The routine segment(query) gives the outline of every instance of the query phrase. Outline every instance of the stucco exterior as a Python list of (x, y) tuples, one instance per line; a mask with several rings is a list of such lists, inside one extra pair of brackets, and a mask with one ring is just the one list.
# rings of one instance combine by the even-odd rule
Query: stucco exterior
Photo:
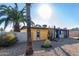
[[(33, 40), (37, 40), (37, 31), (41, 32), (40, 33), (40, 35), (39, 39), (42, 40), (48, 39), (48, 28), (36, 28), (32, 27), (31, 30), (31, 35)], [(23, 28), (25, 29), (21, 29), (20, 32), (27, 32), (27, 28)]]

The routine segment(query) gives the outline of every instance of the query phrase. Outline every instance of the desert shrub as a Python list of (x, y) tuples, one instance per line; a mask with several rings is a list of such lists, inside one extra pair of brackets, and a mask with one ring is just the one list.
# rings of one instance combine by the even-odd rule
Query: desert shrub
[(50, 40), (46, 40), (44, 43), (44, 47), (46, 48), (50, 48), (51, 44), (51, 41)]
[(11, 33), (6, 33), (8, 34), (4, 34), (0, 35), (0, 46), (9, 46), (15, 43), (16, 43), (17, 40), (15, 35)]

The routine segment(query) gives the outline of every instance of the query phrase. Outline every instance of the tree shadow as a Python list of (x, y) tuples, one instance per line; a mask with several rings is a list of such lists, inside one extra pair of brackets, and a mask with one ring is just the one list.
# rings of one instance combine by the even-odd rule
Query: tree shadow
[(66, 45), (70, 45), (74, 44), (79, 43), (79, 40), (73, 39), (69, 38), (71, 39), (68, 38), (66, 39), (61, 40), (63, 41), (58, 42), (54, 42), (52, 41), (53, 46), (54, 44), (54, 48), (59, 47), (59, 44), (61, 46)]
[(55, 48), (59, 47), (65, 54), (65, 55), (70, 56), (70, 54), (63, 49), (62, 46), (66, 45), (70, 45), (74, 44), (79, 43), (79, 40), (73, 39), (72, 39), (66, 38), (68, 39), (63, 39), (63, 40), (59, 42), (53, 41), (51, 41), (53, 46), (55, 46), (53, 48), (45, 49), (46, 48), (41, 48), (41, 45), (43, 45), (44, 41), (37, 41), (33, 42), (33, 48), (35, 51), (46, 50), (44, 51), (49, 51), (54, 50), (55, 54), (58, 56), (57, 52), (56, 52)]
[(72, 56), (67, 52), (61, 47), (58, 47), (68, 56)]

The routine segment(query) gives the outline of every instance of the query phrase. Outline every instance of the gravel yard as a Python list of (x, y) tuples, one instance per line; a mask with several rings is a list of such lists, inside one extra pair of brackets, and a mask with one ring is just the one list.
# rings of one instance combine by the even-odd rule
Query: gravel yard
[[(47, 49), (41, 48), (41, 46), (43, 43), (43, 41), (41, 41), (33, 42), (33, 48), (34, 52), (33, 56), (79, 56), (79, 40), (69, 39), (64, 39), (63, 41), (59, 43), (60, 42), (52, 42), (53, 45), (54, 43), (54, 48), (49, 48)], [(26, 50), (26, 43), (19, 43), (21, 44), (17, 44), (13, 46), (4, 48), (0, 48), (0, 56), (23, 56)]]

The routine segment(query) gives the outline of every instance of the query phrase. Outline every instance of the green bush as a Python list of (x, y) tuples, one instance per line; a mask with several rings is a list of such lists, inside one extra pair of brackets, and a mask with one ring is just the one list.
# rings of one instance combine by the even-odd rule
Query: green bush
[(44, 45), (45, 48), (50, 48), (51, 44), (51, 41), (49, 40), (45, 40)]
[(11, 33), (6, 33), (8, 34), (4, 34), (0, 35), (0, 46), (9, 46), (15, 43), (17, 40), (15, 35)]

